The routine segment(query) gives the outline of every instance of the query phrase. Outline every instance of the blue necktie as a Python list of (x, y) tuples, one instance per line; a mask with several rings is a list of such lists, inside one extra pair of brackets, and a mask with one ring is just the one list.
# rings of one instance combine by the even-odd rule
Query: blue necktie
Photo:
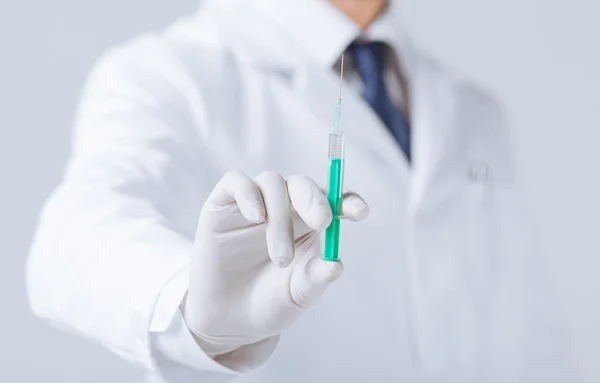
[(403, 112), (393, 104), (389, 96), (384, 80), (384, 44), (376, 42), (368, 43), (354, 43), (349, 46), (348, 51), (353, 57), (355, 67), (363, 83), (363, 97), (391, 132), (410, 162), (411, 156), (409, 123)]

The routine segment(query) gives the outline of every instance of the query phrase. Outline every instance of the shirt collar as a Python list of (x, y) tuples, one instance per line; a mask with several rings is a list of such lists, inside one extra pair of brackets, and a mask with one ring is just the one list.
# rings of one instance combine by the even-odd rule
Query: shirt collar
[(367, 30), (362, 33), (361, 37), (368, 41), (377, 41), (385, 43), (390, 46), (397, 60), (402, 73), (410, 76), (413, 72), (415, 63), (414, 58), (415, 53), (413, 48), (407, 30), (403, 28), (404, 22), (401, 16), (400, 2), (396, 0), (389, 0), (387, 10), (382, 14), (371, 24)]
[(399, 16), (398, 7), (398, 1), (390, 0), (387, 9), (369, 26), (367, 30), (362, 33), (361, 37), (363, 37), (368, 41), (378, 41), (386, 43), (395, 50), (400, 49), (404, 43), (404, 41), (406, 34), (401, 28), (402, 22)]

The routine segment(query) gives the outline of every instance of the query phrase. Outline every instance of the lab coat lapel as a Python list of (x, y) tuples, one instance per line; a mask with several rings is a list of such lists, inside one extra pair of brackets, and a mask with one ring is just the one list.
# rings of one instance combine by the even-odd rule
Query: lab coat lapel
[(451, 84), (440, 75), (439, 71), (429, 68), (428, 63), (423, 62), (412, 67), (410, 85), (413, 161), (409, 191), (408, 212), (412, 215), (416, 214), (426, 199), (433, 192), (431, 188), (436, 177), (443, 176), (439, 169), (444, 166), (444, 162), (448, 159), (450, 139), (453, 134), (456, 109), (456, 99), (453, 95)]
[[(459, 127), (455, 126), (457, 109), (453, 83), (439, 68), (433, 68), (427, 60), (421, 57), (406, 36), (394, 46), (400, 57), (403, 72), (407, 78), (411, 126), (412, 160), (410, 165), (402, 151), (387, 128), (360, 95), (352, 89), (343, 88), (344, 111), (344, 127), (347, 138), (348, 156), (352, 156), (354, 150), (381, 160), (379, 162), (389, 170), (390, 177), (397, 176), (408, 189), (407, 209), (410, 215), (416, 214), (426, 198), (433, 194), (432, 186), (446, 173), (442, 169), (454, 166), (454, 157), (461, 155), (455, 152), (456, 140), (460, 140)], [(296, 84), (311, 112), (317, 117), (325, 131), (331, 131), (334, 115), (334, 107), (339, 91), (339, 76), (332, 71), (313, 66), (306, 66), (306, 70), (296, 70), (295, 75)], [(456, 172), (446, 172), (452, 175)]]

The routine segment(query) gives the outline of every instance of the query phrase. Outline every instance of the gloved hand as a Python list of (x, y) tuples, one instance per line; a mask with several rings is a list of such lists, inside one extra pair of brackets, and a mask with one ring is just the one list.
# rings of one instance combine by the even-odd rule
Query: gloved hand
[[(241, 173), (230, 172), (223, 177), (213, 190), (201, 211), (190, 269), (190, 283), (183, 310), (185, 321), (201, 347), (209, 356), (214, 357), (277, 335), (299, 318), (322, 294), (330, 283), (339, 278), (343, 270), (342, 262), (323, 261), (320, 251), (320, 232), (326, 229), (332, 220), (331, 208), (323, 191), (308, 177), (293, 176), (285, 180), (277, 173), (267, 171), (253, 180)], [(355, 221), (365, 219), (370, 211), (361, 197), (354, 193), (346, 193), (343, 202), (343, 216)]]

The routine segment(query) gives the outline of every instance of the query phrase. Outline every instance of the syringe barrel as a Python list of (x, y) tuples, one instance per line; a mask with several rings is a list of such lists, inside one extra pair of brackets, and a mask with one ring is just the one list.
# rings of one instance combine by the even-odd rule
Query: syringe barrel
[(339, 258), (338, 254), (340, 233), (340, 218), (342, 214), (342, 199), (344, 171), (344, 158), (330, 158), (329, 180), (328, 185), (327, 196), (332, 212), (333, 217), (329, 227), (326, 230), (325, 234), (324, 259), (330, 261), (337, 261)]
[(327, 197), (331, 207), (333, 216), (332, 221), (325, 234), (325, 238), (324, 259), (331, 261), (338, 261), (338, 256), (340, 229), (340, 217), (342, 213), (341, 209), (344, 173), (344, 134), (340, 132), (335, 133), (330, 133), (329, 140), (329, 158), (330, 162), (328, 186), (327, 191)]
[(329, 158), (332, 159), (336, 158), (343, 159), (344, 157), (344, 134), (336, 132), (337, 133), (330, 133), (329, 138)]

